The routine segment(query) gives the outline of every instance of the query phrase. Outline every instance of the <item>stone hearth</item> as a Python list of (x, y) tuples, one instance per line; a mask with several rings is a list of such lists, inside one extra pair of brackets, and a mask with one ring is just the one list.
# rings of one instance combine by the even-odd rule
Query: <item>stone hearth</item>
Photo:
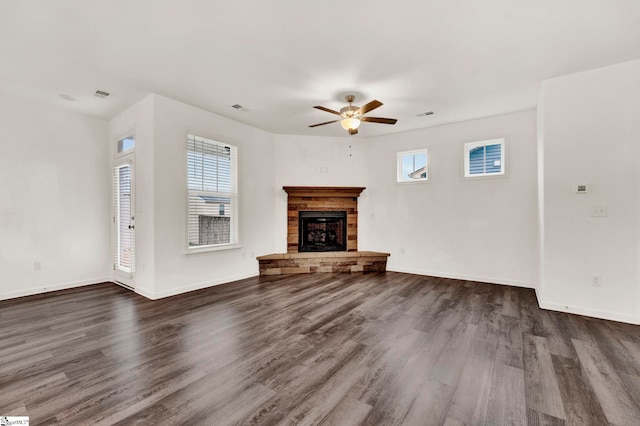
[(389, 253), (361, 251), (363, 252), (356, 252), (288, 253), (266, 255), (258, 257), (260, 271), (260, 275), (274, 275), (304, 273), (358, 272), (381, 272), (386, 270), (386, 264)]

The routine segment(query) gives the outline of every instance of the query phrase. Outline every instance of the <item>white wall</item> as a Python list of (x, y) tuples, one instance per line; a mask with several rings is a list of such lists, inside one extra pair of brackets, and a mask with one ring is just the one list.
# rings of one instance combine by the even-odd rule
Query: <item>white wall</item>
[[(154, 247), (155, 260), (154, 264), (155, 288), (151, 297), (161, 297), (257, 275), (259, 270), (256, 256), (275, 252), (274, 211), (274, 148), (273, 135), (266, 132), (159, 95), (153, 95), (154, 127), (153, 191), (154, 229), (155, 236)], [(186, 135), (188, 130), (198, 135), (229, 143), (237, 146), (239, 151), (240, 231), (241, 248), (237, 249), (186, 255)]]
[[(543, 162), (542, 175), (544, 206), (542, 213), (543, 264), (539, 296), (542, 307), (637, 323), (640, 316), (639, 275), (638, 268), (640, 172), (638, 166), (640, 132), (640, 60), (544, 81), (539, 108), (543, 131), (540, 140)], [(592, 206), (607, 206), (608, 217), (591, 217)], [(588, 194), (575, 195), (574, 190), (576, 184), (588, 184)], [(592, 285), (593, 275), (601, 275), (603, 282), (599, 288)]]
[[(367, 140), (356, 137), (345, 138), (329, 137), (317, 137), (282, 135), (275, 135), (274, 171), (275, 191), (276, 202), (275, 207), (275, 224), (276, 252), (282, 253), (287, 251), (287, 194), (281, 187), (286, 186), (344, 186), (367, 187), (369, 171), (367, 164), (366, 150), (369, 148)], [(359, 196), (359, 219), (362, 215), (360, 208), (361, 202), (368, 197), (367, 189)]]
[[(391, 252), (387, 269), (398, 271), (528, 287), (533, 287), (537, 280), (536, 119), (535, 110), (522, 112), (436, 127), (368, 140), (369, 191), (359, 210), (360, 249)], [(507, 138), (508, 177), (471, 180), (463, 180), (463, 146), (465, 142), (502, 138)], [(396, 184), (396, 152), (427, 147), (431, 166), (430, 183)]]
[[(3, 96), (0, 100), (0, 299), (4, 299), (109, 280), (110, 274), (109, 262), (110, 190), (109, 167), (106, 142), (107, 122), (47, 106), (28, 103), (24, 100)], [(41, 261), (41, 270), (34, 270), (34, 261)]]

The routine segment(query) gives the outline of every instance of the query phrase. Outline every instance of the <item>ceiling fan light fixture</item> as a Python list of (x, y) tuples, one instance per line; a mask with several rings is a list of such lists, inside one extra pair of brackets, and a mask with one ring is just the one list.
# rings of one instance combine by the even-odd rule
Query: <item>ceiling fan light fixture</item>
[(344, 129), (348, 131), (349, 135), (354, 135), (358, 133), (358, 128), (362, 121), (373, 123), (389, 124), (392, 125), (396, 123), (397, 119), (384, 118), (378, 117), (368, 117), (363, 115), (383, 105), (380, 101), (374, 100), (360, 107), (351, 105), (355, 98), (353, 95), (349, 95), (345, 98), (349, 105), (341, 108), (339, 112), (322, 106), (314, 106), (314, 108), (339, 116), (339, 118), (326, 122), (311, 125), (308, 127), (316, 127), (339, 122)]
[(353, 130), (357, 129), (360, 125), (361, 121), (357, 118), (348, 117), (350, 118), (345, 118), (340, 121), (342, 127), (346, 130)]

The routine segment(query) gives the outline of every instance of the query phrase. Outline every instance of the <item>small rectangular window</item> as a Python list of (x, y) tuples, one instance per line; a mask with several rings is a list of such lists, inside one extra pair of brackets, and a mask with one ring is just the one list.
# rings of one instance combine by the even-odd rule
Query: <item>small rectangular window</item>
[(188, 134), (187, 141), (187, 171), (188, 213), (187, 236), (189, 249), (213, 248), (234, 245), (238, 243), (238, 202), (237, 169), (237, 147), (198, 136)]
[(464, 177), (473, 177), (505, 175), (505, 139), (496, 139), (485, 141), (464, 143)]
[(429, 176), (428, 163), (428, 156), (427, 149), (422, 149), (413, 151), (397, 152), (397, 182), (409, 182), (428, 181)]
[(135, 141), (132, 135), (128, 137), (124, 138), (117, 141), (117, 152), (118, 154), (126, 152), (131, 150), (134, 149), (135, 145)]

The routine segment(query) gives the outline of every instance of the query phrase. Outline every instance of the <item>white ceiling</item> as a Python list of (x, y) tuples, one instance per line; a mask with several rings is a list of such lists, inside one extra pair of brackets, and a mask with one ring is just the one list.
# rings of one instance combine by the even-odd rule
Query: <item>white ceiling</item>
[[(376, 98), (385, 104), (367, 115), (398, 118), (396, 126), (364, 122), (357, 137), (375, 136), (535, 107), (542, 79), (640, 58), (640, 0), (340, 0), (174, 0), (7, 0), (0, 2), (0, 93), (22, 96), (108, 120), (152, 91), (277, 134), (348, 136), (338, 123), (310, 129), (308, 125), (331, 120), (336, 116), (312, 108), (315, 104), (339, 110), (345, 93), (359, 93), (358, 106)], [(92, 95), (98, 89), (112, 94), (103, 100)], [(417, 118), (416, 114), (434, 110), (435, 115)], [(72, 95), (77, 101), (62, 100), (60, 94)], [(246, 112), (231, 108), (232, 104), (244, 105)]]

